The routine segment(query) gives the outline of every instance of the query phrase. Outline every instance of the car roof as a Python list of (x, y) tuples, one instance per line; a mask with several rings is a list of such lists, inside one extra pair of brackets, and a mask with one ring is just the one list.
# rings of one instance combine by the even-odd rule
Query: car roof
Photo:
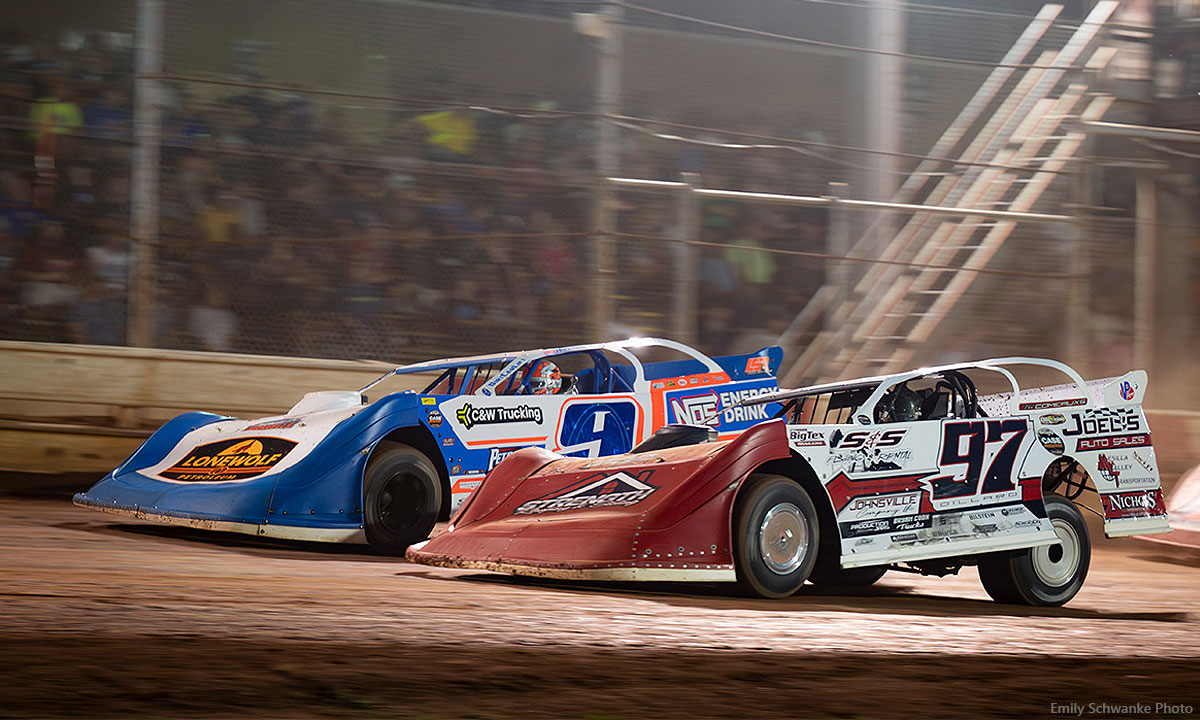
[(1061, 371), (1073, 380), (1086, 393), (1086, 382), (1074, 370), (1064, 363), (1050, 359), (1026, 357), (1004, 357), (926, 367), (889, 374), (820, 384), (794, 389), (785, 389), (744, 399), (739, 403), (744, 405), (765, 404), (816, 394), (884, 385), (890, 386), (908, 380), (942, 372), (972, 369), (982, 369), (1002, 374), (1008, 379), (1015, 392), (1020, 393), (1020, 387), (1008, 367), (1020, 365), (1033, 365), (1052, 368)]

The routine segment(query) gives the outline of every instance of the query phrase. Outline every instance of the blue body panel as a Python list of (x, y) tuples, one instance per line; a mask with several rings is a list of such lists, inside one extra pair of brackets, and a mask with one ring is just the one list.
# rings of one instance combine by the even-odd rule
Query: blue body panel
[[(252, 433), (247, 421), (200, 412), (185, 413), (165, 423), (130, 458), (76, 499), (77, 504), (193, 520), (322, 529), (355, 529), (363, 527), (362, 482), (373, 448), (394, 432), (422, 433), (425, 449), (437, 448), (431, 459), (452, 487), (456, 478), (482, 476), (511, 451), (529, 445), (469, 442), (460, 435), (463, 425), (443, 416), (438, 408), (446, 401), (468, 397), (477, 405), (497, 399), (471, 395), (424, 395), (407, 391), (387, 395), (368, 405), (349, 409), (285, 469), (228, 482), (183, 482), (145, 472), (166, 463), (188, 434), (215, 423), (228, 423), (227, 443), (264, 438), (262, 431)], [(629, 395), (634, 379), (629, 365), (599, 369), (612, 378), (606, 382), (613, 397), (560, 396), (560, 415), (544, 428), (555, 447), (591, 445), (590, 454), (607, 455), (627, 452), (638, 439), (636, 426), (649, 411), (649, 397)], [(704, 394), (740, 387), (739, 392), (759, 392), (778, 388), (774, 376), (783, 352), (775, 346), (753, 354), (715, 359), (733, 382), (707, 386)], [(662, 389), (670, 378), (705, 372), (704, 364), (691, 360), (643, 364), (646, 377), (663, 395), (665, 422), (687, 421), (678, 398), (700, 388)], [(718, 428), (723, 431), (742, 431), (758, 420), (731, 417)], [(304, 418), (283, 418), (276, 422), (296, 424)], [(467, 484), (451, 489), (461, 499)]]

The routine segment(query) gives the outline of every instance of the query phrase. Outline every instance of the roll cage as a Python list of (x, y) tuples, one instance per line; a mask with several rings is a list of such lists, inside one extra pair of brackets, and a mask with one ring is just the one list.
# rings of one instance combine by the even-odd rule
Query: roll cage
[[(743, 400), (740, 404), (747, 405), (781, 403), (782, 407), (775, 415), (793, 423), (828, 424), (889, 422), (894, 419), (895, 400), (913, 381), (925, 381), (927, 386), (915, 392), (919, 403), (919, 415), (910, 419), (936, 419), (948, 417), (972, 418), (995, 413), (1017, 415), (1031, 409), (1033, 395), (1046, 390), (1074, 395), (1076, 408), (1095, 407), (1095, 398), (1082, 377), (1070, 367), (1056, 360), (1022, 357), (1010, 357), (929, 367), (888, 375), (822, 384), (761, 395)], [(1053, 388), (1037, 388), (1023, 391), (1010, 368), (1023, 365), (1049, 368), (1066, 374), (1072, 382)], [(981, 398), (974, 382), (967, 373), (972, 370), (995, 373), (1004, 378), (1012, 389), (1011, 393), (1002, 393)], [(989, 400), (990, 412), (981, 404), (981, 400)]]
[[(719, 364), (711, 358), (684, 344), (660, 338), (632, 338), (628, 340), (436, 360), (397, 367), (358, 390), (363, 393), (394, 375), (437, 372), (437, 377), (422, 390), (422, 394), (459, 395), (463, 394), (496, 395), (516, 394), (526, 382), (529, 373), (540, 360), (569, 355), (582, 355), (591, 358), (592, 366), (576, 373), (574, 380), (578, 391), (587, 394), (648, 391), (650, 379), (644, 364), (634, 351), (645, 348), (663, 348), (676, 351), (686, 356), (688, 364), (694, 363), (693, 372), (724, 372)], [(625, 360), (628, 364), (614, 364), (605, 353), (611, 353)]]

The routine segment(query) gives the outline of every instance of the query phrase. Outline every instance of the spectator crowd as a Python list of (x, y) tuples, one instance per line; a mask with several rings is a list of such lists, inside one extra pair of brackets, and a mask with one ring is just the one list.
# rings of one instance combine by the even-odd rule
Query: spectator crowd
[[(534, 111), (517, 114), (480, 109), (487, 98), (477, 90), (437, 88), (439, 103), (388, 107), (383, 122), (361, 123), (343, 105), (317, 105), (310, 96), (241, 77), (240, 82), (168, 83), (163, 113), (155, 272), (155, 347), (327, 357), (407, 360), (448, 354), (583, 341), (588, 335), (588, 282), (593, 260), (588, 232), (594, 215), (593, 122), (565, 100), (526, 102)], [(134, 143), (132, 50), (115, 35), (82, 32), (68, 46), (43, 46), (9, 34), (0, 63), (0, 339), (123, 345), (126, 341), (131, 252), (131, 168)], [(773, 250), (822, 248), (826, 220), (819, 211), (767, 209), (716, 200), (702, 205), (698, 266), (700, 347), (714, 354), (772, 343), (822, 280), (820, 263)], [(673, 197), (625, 190), (618, 196), (617, 323), (612, 332), (669, 333), (675, 267), (681, 246)], [(813, 190), (797, 156), (668, 142), (647, 131), (622, 131), (622, 175), (676, 180), (681, 172), (700, 172), (704, 186), (792, 193)]]

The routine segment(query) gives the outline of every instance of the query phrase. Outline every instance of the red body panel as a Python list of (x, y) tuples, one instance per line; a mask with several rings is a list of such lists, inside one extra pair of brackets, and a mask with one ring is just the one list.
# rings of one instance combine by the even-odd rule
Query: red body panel
[(421, 563), (468, 567), (499, 565), (547, 569), (659, 568), (692, 569), (732, 569), (730, 518), (736, 489), (748, 475), (765, 462), (791, 456), (782, 420), (759, 424), (731, 441), (596, 459), (562, 458), (542, 450), (525, 450), (508, 457), (487, 476), (471, 500), (454, 518), (449, 530), (419, 548), (409, 548), (408, 558)]

